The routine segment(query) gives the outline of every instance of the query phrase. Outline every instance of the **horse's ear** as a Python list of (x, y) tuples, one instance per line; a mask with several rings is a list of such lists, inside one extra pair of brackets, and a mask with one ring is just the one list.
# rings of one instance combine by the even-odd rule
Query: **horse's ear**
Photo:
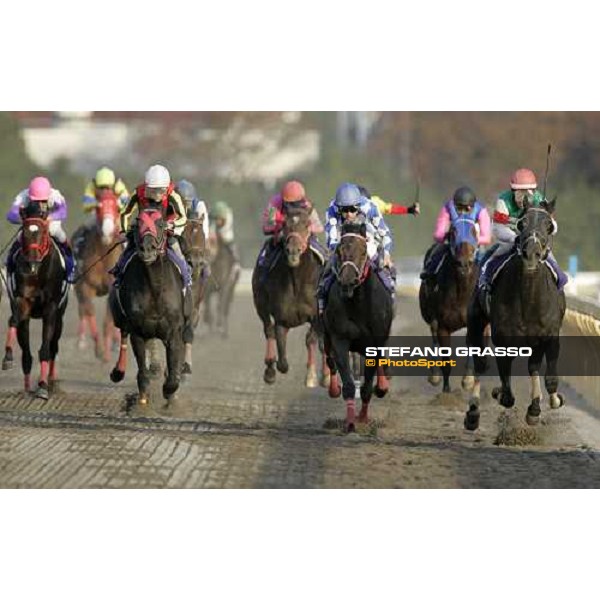
[(366, 237), (367, 233), (367, 230), (366, 223), (362, 222), (360, 226), (360, 234), (362, 237)]
[(551, 201), (546, 200), (546, 199), (541, 202), (540, 205), (547, 210), (547, 211), (551, 216), (555, 213), (557, 201), (557, 196), (555, 195)]

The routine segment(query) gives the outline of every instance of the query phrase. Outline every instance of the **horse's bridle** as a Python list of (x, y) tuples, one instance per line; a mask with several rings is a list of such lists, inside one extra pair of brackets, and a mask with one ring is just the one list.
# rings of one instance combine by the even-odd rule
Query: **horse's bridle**
[[(542, 257), (541, 261), (545, 260), (550, 252), (552, 247), (552, 242), (553, 238), (550, 234), (546, 244), (543, 243), (543, 239), (535, 229), (525, 237), (522, 237), (519, 233), (519, 241), (517, 248), (518, 253), (522, 255), (524, 246), (532, 240), (540, 249)], [(522, 217), (518, 221), (518, 223), (525, 219), (527, 212), (532, 211), (542, 212), (552, 218), (548, 211), (542, 208), (536, 207), (530, 207)]]
[[(471, 219), (464, 217), (455, 220), (452, 225), (459, 223), (468, 223), (471, 227), (475, 228), (475, 222)], [(452, 242), (450, 245), (450, 251), (451, 255), (455, 258), (456, 257), (454, 244)], [(472, 244), (474, 248), (478, 248), (477, 238), (475, 237)], [(454, 231), (453, 236), (455, 236), (456, 228), (452, 226), (451, 231)]]
[(299, 232), (290, 232), (286, 234), (285, 243), (287, 244), (290, 239), (295, 239), (295, 238), (300, 240), (301, 248), (300, 247), (301, 252), (299, 253), (304, 254), (308, 247), (308, 240), (310, 235), (309, 231), (306, 236), (302, 236)]
[[(358, 284), (359, 285), (363, 282), (366, 277), (366, 268), (368, 260), (368, 253), (365, 253), (365, 258), (360, 267), (356, 265), (356, 263), (352, 261), (343, 261), (335, 271), (335, 275), (339, 281), (342, 270), (347, 266), (352, 267), (356, 272), (359, 279)], [(367, 239), (362, 235), (355, 233), (345, 233), (340, 238), (340, 245), (344, 238), (353, 237), (360, 239), (366, 247), (367, 243)]]

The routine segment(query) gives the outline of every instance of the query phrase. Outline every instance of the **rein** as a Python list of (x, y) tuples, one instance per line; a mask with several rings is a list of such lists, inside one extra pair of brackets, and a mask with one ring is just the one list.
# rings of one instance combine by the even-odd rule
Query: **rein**
[[(357, 285), (361, 285), (365, 280), (369, 272), (368, 265), (368, 254), (366, 254), (364, 261), (360, 267), (353, 261), (343, 261), (335, 273), (339, 281), (342, 271), (345, 267), (350, 266), (355, 270), (359, 280)], [(340, 238), (340, 244), (343, 239), (352, 237), (360, 239), (366, 247), (367, 243), (366, 238), (359, 234), (353, 233), (345, 233)]]

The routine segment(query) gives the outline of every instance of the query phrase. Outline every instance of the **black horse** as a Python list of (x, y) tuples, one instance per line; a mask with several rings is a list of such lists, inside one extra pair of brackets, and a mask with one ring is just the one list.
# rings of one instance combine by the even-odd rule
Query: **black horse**
[[(22, 211), (21, 248), (16, 257), (13, 271), (8, 275), (8, 290), (12, 313), (9, 325), (16, 327), (16, 336), (22, 351), (22, 368), (24, 376), (24, 390), (30, 392), (31, 384), (32, 355), (30, 349), (29, 325), (32, 318), (42, 320), (42, 344), (39, 351), (40, 373), (36, 397), (47, 400), (53, 384), (57, 379), (56, 359), (59, 349), (59, 342), (62, 332), (64, 315), (68, 300), (68, 287), (64, 262), (59, 250), (49, 233), (49, 221), (47, 211), (41, 202), (30, 202)], [(6, 354), (3, 363), (3, 367), (12, 364), (12, 348), (7, 340)]]
[[(559, 408), (565, 403), (562, 395), (557, 392), (558, 386), (557, 364), (559, 356), (559, 335), (566, 308), (566, 299), (563, 291), (559, 291), (552, 273), (544, 261), (550, 251), (554, 226), (551, 216), (555, 207), (555, 201), (543, 203), (540, 207), (528, 207), (518, 224), (518, 237), (515, 243), (515, 252), (496, 278), (491, 299), (489, 319), (478, 293), (474, 294), (469, 308), (467, 340), (469, 346), (483, 348), (485, 344), (483, 332), (487, 321), (491, 323), (492, 340), (495, 346), (531, 347), (533, 352), (528, 361), (528, 370), (531, 381), (531, 402), (527, 411), (526, 420), (529, 425), (538, 424), (541, 412), (540, 401), (542, 396), (539, 378), (539, 373), (542, 361), (546, 358), (545, 386), (548, 393), (551, 408)], [(511, 389), (511, 377), (512, 357), (496, 357), (502, 387), (493, 389), (492, 395), (506, 408), (514, 406), (515, 398)], [(475, 384), (465, 419), (465, 427), (469, 430), (476, 430), (479, 424), (480, 375), (486, 371), (486, 358), (475, 357)]]
[(138, 367), (137, 380), (140, 404), (147, 404), (150, 378), (146, 363), (146, 341), (155, 338), (160, 339), (165, 345), (167, 368), (162, 390), (164, 399), (171, 402), (179, 386), (183, 361), (183, 333), (185, 318), (181, 275), (167, 255), (167, 223), (161, 210), (147, 209), (139, 213), (135, 230), (136, 252), (123, 275), (119, 286), (112, 288), (109, 297), (110, 308), (116, 325), (121, 331), (122, 340), (118, 362), (111, 374), (111, 381), (118, 382), (124, 378), (127, 358), (127, 338), (131, 335), (131, 342)]
[[(316, 350), (318, 342), (317, 306), (316, 293), (318, 282), (323, 269), (321, 261), (309, 247), (310, 225), (310, 214), (304, 209), (288, 210), (283, 233), (283, 249), (281, 255), (272, 268), (265, 281), (261, 280), (258, 268), (254, 269), (252, 280), (253, 298), (258, 315), (262, 322), (267, 343), (265, 358), (264, 382), (274, 384), (276, 376), (275, 365), (280, 373), (287, 373), (289, 369), (286, 352), (288, 330), (306, 324), (310, 326), (305, 339), (308, 356), (305, 382), (307, 387), (316, 387), (318, 383), (316, 367)], [(324, 378), (329, 370), (324, 368)], [(277, 344), (277, 359), (275, 350)]]
[[(336, 250), (336, 278), (331, 287), (323, 316), (325, 353), (331, 373), (329, 391), (330, 397), (339, 397), (341, 391), (346, 403), (346, 431), (355, 431), (355, 384), (349, 360), (349, 352), (356, 352), (364, 356), (366, 347), (384, 345), (389, 337), (394, 309), (391, 295), (373, 269), (367, 253), (366, 224), (347, 223), (342, 226), (341, 238)], [(364, 366), (364, 382), (360, 390), (362, 405), (358, 420), (362, 422), (368, 422), (368, 409), (373, 391), (373, 380), (377, 372), (376, 397), (384, 397), (390, 387), (383, 368), (374, 366)], [(342, 380), (341, 390), (337, 376), (338, 369)]]
[[(448, 235), (448, 254), (440, 268), (434, 285), (424, 281), (421, 285), (419, 293), (419, 300), (422, 317), (430, 326), (434, 346), (451, 346), (450, 339), (452, 333), (466, 326), (467, 322), (467, 308), (478, 279), (479, 268), (475, 260), (478, 243), (478, 237), (474, 221), (466, 218), (460, 218), (453, 223)], [(451, 391), (449, 382), (451, 367), (442, 367), (443, 381), (443, 391), (447, 393)], [(428, 380), (433, 386), (440, 383), (439, 368), (433, 368)], [(462, 383), (464, 388), (472, 387), (472, 367), (464, 375)]]

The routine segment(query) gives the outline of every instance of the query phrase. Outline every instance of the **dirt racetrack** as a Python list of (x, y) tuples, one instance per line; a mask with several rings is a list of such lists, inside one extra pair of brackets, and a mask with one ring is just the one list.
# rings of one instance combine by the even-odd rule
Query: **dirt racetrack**
[[(61, 345), (58, 391), (45, 403), (23, 393), (19, 349), (13, 370), (0, 372), (0, 487), (68, 488), (79, 487), (401, 487), (600, 487), (600, 423), (597, 409), (565, 386), (567, 406), (551, 413), (545, 401), (541, 426), (532, 430), (523, 423), (527, 401), (527, 380), (517, 383), (517, 407), (507, 412), (489, 398), (483, 400), (481, 429), (475, 434), (463, 430), (464, 401), (459, 391), (443, 396), (423, 380), (412, 377), (393, 377), (390, 395), (382, 400), (373, 399), (373, 424), (353, 435), (343, 435), (339, 427), (345, 411), (342, 400), (331, 400), (322, 388), (306, 389), (303, 384), (305, 371), (304, 330), (291, 332), (289, 348), (290, 372), (270, 387), (262, 381), (264, 344), (261, 328), (248, 293), (240, 293), (234, 301), (229, 338), (198, 337), (194, 349), (194, 375), (180, 390), (175, 407), (165, 410), (157, 383), (154, 404), (146, 409), (130, 408), (128, 400), (135, 391), (135, 365), (131, 352), (126, 381), (116, 386), (109, 381), (110, 366), (100, 363), (90, 349), (80, 353), (76, 347), (76, 302), (71, 293), (67, 322)], [(427, 334), (414, 298), (400, 299), (393, 334)], [(0, 334), (6, 334), (7, 302), (2, 298)], [(39, 344), (39, 324), (31, 327), (35, 357)], [(459, 389), (460, 377), (452, 377), (453, 388)]]

